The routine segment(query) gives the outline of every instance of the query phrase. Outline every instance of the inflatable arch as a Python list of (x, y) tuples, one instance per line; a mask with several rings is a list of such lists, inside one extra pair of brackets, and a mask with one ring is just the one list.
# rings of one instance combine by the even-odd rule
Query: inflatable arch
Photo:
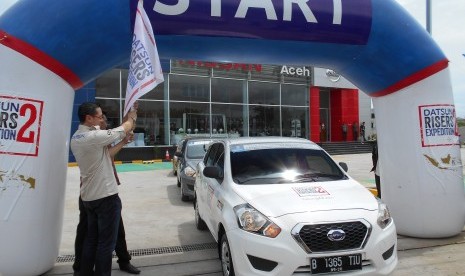
[[(265, 0), (261, 1), (251, 0), (145, 0), (144, 6), (152, 22), (161, 58), (167, 58), (273, 64), (312, 65), (336, 70), (369, 95), (374, 97), (382, 175), (382, 193), (396, 222), (399, 233), (416, 237), (447, 237), (461, 233), (465, 222), (465, 198), (452, 92), (447, 59), (425, 30), (393, 0)], [(61, 234), (69, 141), (74, 91), (112, 67), (128, 61), (136, 1), (90, 0), (59, 1), (53, 0), (20, 0), (0, 16), (0, 161), (0, 275), (38, 275), (53, 267), (58, 252)]]

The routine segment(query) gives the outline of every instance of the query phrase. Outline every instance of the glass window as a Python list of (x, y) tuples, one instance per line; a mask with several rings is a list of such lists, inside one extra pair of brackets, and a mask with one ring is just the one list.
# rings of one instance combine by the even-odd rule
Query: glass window
[(243, 103), (244, 87), (244, 81), (240, 80), (225, 79), (217, 78), (212, 78), (211, 84), (212, 90), (212, 102), (236, 103)]
[(224, 171), (224, 150), (222, 147), (221, 151), (222, 149), (220, 156), (218, 158), (216, 165), (218, 167), (222, 170), (220, 171)]
[(208, 103), (182, 102), (170, 102), (170, 124), (171, 144), (177, 144), (186, 134), (204, 134), (204, 136), (209, 136), (210, 132), (210, 109)]
[[(106, 72), (98, 78), (96, 79), (95, 83), (96, 93), (96, 97), (119, 98), (120, 96), (120, 70), (114, 69)], [(126, 79), (127, 77), (127, 69), (126, 71)], [(125, 84), (127, 82), (122, 82)], [(125, 91), (125, 88), (122, 90)]]
[(308, 106), (309, 103), (308, 98), (309, 90), (307, 86), (297, 85), (283, 84), (281, 87), (281, 101), (282, 105), (306, 106)]
[(204, 156), (206, 151), (206, 148), (211, 141), (207, 140), (197, 140), (193, 139), (195, 140), (190, 140), (187, 142), (186, 151), (186, 155), (188, 159), (203, 159)]
[(239, 184), (289, 184), (305, 182), (342, 180), (347, 178), (343, 173), (324, 151), (318, 149), (292, 148), (279, 148), (235, 151), (231, 152), (231, 166), (233, 181)]
[[(212, 104), (212, 113), (220, 115), (225, 117), (226, 124), (222, 127), (224, 133), (228, 133), (230, 137), (234, 137), (243, 136), (246, 131), (247, 124), (243, 122), (248, 120), (244, 116), (244, 111), (245, 105), (219, 104)], [(214, 125), (219, 131), (218, 125)]]
[(205, 162), (205, 166), (213, 166), (215, 160), (216, 154), (217, 151), (220, 144), (221, 143), (214, 143), (209, 149), (208, 153), (206, 154), (204, 164)]
[(249, 104), (265, 104), (278, 105), (280, 104), (279, 95), (280, 88), (278, 83), (267, 83), (263, 82), (249, 81), (248, 89), (249, 91)]
[(330, 88), (324, 87), (325, 88), (320, 88), (320, 108), (329, 108), (330, 106)]
[(279, 107), (267, 106), (260, 106), (256, 105), (254, 106), (249, 106), (249, 114), (250, 118), (249, 123), (249, 136), (280, 136), (280, 123)]
[(210, 89), (209, 82), (209, 78), (203, 77), (199, 77), (179, 75), (171, 75), (169, 80), (170, 84), (170, 100), (183, 101), (209, 102), (210, 98), (209, 93)]
[(214, 166), (219, 168), (223, 173), (224, 171), (224, 145), (221, 143), (219, 143), (218, 149), (217, 149), (215, 157)]
[(140, 133), (135, 138), (139, 139), (135, 141), (137, 146), (161, 145), (168, 144), (168, 141), (165, 141), (165, 134), (164, 105), (164, 101), (145, 101), (141, 100), (138, 101), (139, 105), (138, 112), (138, 116), (136, 126), (134, 133)]
[(281, 107), (282, 117), (282, 136), (287, 137), (299, 137), (304, 138), (309, 137), (307, 131), (306, 126), (308, 126), (308, 117), (309, 119), (308, 111), (308, 107)]

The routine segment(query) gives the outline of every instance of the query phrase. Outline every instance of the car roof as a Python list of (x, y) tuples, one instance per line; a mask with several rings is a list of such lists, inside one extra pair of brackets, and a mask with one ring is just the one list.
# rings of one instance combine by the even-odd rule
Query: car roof
[(265, 137), (260, 136), (256, 137), (247, 137), (231, 138), (219, 139), (215, 139), (215, 141), (223, 141), (228, 144), (231, 145), (238, 145), (253, 144), (276, 143), (300, 143), (304, 144), (308, 147), (309, 146), (315, 146), (316, 149), (321, 149), (317, 144), (307, 139), (302, 138), (288, 137), (273, 137), (267, 136)]
[(215, 139), (209, 138), (195, 138), (193, 139), (187, 139), (186, 142), (188, 145), (191, 145), (196, 142), (204, 142), (208, 143), (214, 140)]

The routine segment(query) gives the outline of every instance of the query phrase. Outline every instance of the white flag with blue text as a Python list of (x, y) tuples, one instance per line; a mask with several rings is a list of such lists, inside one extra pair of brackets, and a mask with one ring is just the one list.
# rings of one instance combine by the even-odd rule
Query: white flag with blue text
[(155, 39), (150, 21), (143, 7), (142, 1), (139, 1), (137, 7), (132, 44), (131, 56), (130, 57), (126, 96), (125, 106), (123, 116), (127, 114), (127, 113), (133, 105), (139, 98), (153, 89), (164, 80), (156, 44)]

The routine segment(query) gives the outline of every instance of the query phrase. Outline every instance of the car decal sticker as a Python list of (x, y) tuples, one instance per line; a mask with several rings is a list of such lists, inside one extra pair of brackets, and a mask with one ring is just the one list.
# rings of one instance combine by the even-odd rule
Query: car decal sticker
[(223, 203), (222, 202), (218, 200), (217, 202), (217, 206), (220, 211), (222, 211), (223, 207)]
[(213, 197), (214, 190), (209, 184), (208, 189), (208, 200), (211, 201)]
[(300, 196), (323, 195), (321, 194), (329, 195), (329, 191), (328, 193), (323, 187), (319, 186), (307, 186), (305, 187), (293, 187), (292, 189)]

